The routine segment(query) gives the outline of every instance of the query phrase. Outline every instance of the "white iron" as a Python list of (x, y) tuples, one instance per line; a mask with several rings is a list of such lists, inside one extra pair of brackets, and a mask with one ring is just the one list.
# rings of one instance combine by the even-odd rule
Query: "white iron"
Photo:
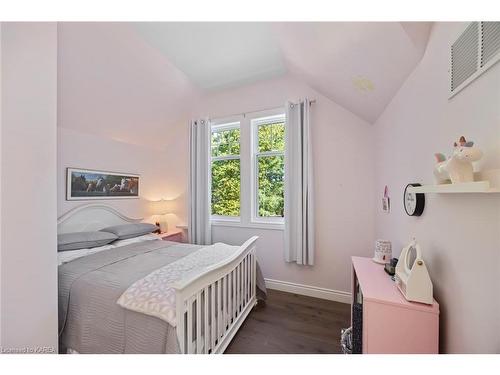
[(433, 304), (433, 286), (423, 258), (420, 246), (419, 246), (414, 239), (407, 247), (403, 248), (398, 262), (396, 266), (395, 275), (395, 281), (399, 289), (405, 298), (409, 301), (418, 302), (428, 304)]

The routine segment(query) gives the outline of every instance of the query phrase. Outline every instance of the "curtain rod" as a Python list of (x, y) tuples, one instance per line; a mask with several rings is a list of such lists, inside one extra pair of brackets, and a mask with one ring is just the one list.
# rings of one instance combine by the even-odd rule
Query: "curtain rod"
[[(219, 116), (215, 117), (208, 116), (209, 119), (221, 119), (233, 117), (240, 116), (246, 117), (247, 114), (249, 114), (267, 111), (274, 110), (280, 108), (280, 106), (272, 106), (274, 107), (270, 107), (262, 109), (252, 111), (248, 111), (240, 113), (235, 114), (231, 114), (223, 116)], [(313, 99), (309, 101), (310, 105), (316, 103), (316, 99)], [(295, 105), (299, 103), (291, 103)]]

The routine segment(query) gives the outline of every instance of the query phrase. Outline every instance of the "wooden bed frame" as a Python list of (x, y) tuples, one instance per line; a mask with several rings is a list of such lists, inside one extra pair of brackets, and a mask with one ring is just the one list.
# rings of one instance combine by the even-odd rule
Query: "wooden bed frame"
[[(183, 279), (172, 286), (176, 291), (176, 331), (181, 353), (190, 354), (210, 354), (223, 353), (242, 324), (256, 303), (256, 241), (258, 237), (254, 236), (245, 242), (233, 256), (208, 268), (202, 273), (188, 279)], [(112, 207), (101, 204), (87, 204), (76, 207), (58, 219), (58, 233), (63, 233), (98, 230), (108, 226), (140, 222), (144, 219), (133, 219), (122, 214)]]

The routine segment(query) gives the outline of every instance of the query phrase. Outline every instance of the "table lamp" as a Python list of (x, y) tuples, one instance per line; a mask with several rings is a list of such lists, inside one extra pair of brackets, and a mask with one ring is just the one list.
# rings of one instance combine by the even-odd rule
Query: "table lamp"
[(152, 210), (152, 214), (159, 217), (157, 223), (160, 227), (161, 232), (163, 233), (168, 231), (168, 223), (165, 215), (172, 212), (172, 201), (163, 199), (151, 202)]

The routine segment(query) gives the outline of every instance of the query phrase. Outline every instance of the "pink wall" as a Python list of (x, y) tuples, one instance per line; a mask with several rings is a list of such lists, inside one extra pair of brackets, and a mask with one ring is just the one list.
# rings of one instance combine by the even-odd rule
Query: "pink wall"
[[(125, 143), (59, 127), (58, 132), (57, 171), (58, 207), (58, 216), (79, 205), (90, 203), (104, 203), (115, 207), (121, 212), (133, 217), (142, 217), (150, 219), (151, 211), (148, 203), (152, 200), (165, 199), (184, 199), (180, 196), (185, 193), (168, 182), (176, 175), (170, 175), (166, 152), (158, 149)], [(140, 199), (107, 200), (89, 201), (66, 201), (66, 167), (71, 167), (138, 174), (141, 176), (140, 183)], [(169, 214), (167, 218), (172, 229), (179, 221), (179, 216)], [(180, 215), (184, 216), (183, 205), (179, 205)]]
[(57, 25), (53, 23), (3, 23), (1, 39), (2, 56), (1, 61), (1, 153), (1, 240), (0, 244), (1, 258), (1, 348), (23, 348), (48, 347), (57, 350), (57, 313), (56, 208), (56, 117), (57, 91)]
[[(448, 101), (449, 81), (449, 46), (459, 34), (465, 25), (460, 23), (437, 23), (433, 28), (425, 56), (375, 124), (375, 141), (372, 147), (376, 150), (375, 207), (376, 236), (391, 240), (397, 257), (402, 246), (415, 236), (420, 243), (434, 284), (435, 296), (441, 307), (441, 350), (448, 353), (500, 353), (500, 308), (499, 303), (500, 245), (500, 195), (463, 194), (453, 195), (426, 194), (426, 207), (423, 215), (419, 218), (407, 217), (401, 204), (404, 185), (411, 182), (433, 183), (434, 152), (450, 153), (453, 141), (463, 134), (475, 142), (486, 154), (477, 166), (481, 168), (500, 168), (500, 64), (496, 65), (452, 99)], [(379, 203), (386, 183), (391, 193), (392, 211), (389, 215), (382, 213)]]
[(138, 34), (133, 23), (119, 22), (63, 22), (58, 24), (58, 118), (59, 126), (96, 135), (105, 138), (119, 139), (127, 143), (163, 147), (172, 130), (184, 121), (197, 92), (187, 77), (178, 69), (156, 48), (149, 44)]
[[(213, 240), (239, 244), (252, 235), (259, 235), (258, 256), (266, 278), (341, 291), (350, 291), (350, 255), (368, 255), (372, 254), (373, 230), (373, 151), (372, 140), (373, 128), (367, 123), (300, 82), (288, 77), (207, 95), (193, 112), (193, 116), (223, 117), (235, 114), (284, 106), (285, 100), (296, 100), (302, 96), (317, 100), (313, 108), (313, 128), (314, 162), (316, 178), (316, 211), (317, 235), (316, 263), (315, 267), (301, 267), (283, 260), (283, 231), (218, 226), (213, 228)], [(167, 149), (175, 176), (168, 183), (185, 192), (187, 188), (188, 134), (187, 126), (179, 128)]]

